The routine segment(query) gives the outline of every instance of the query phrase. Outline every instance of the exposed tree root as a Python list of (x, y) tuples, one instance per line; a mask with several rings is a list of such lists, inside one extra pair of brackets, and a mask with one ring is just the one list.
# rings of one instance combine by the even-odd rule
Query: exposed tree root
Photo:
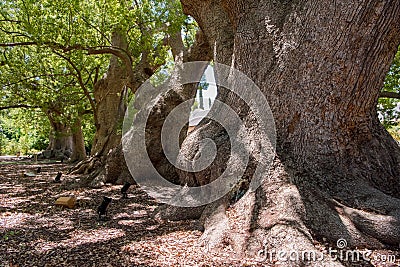
[[(260, 188), (253, 192), (248, 191), (239, 201), (228, 207), (229, 199), (225, 198), (209, 205), (205, 209), (202, 216), (202, 220), (205, 230), (201, 241), (209, 249), (230, 247), (239, 253), (243, 252), (253, 257), (257, 257), (269, 263), (279, 261), (286, 266), (341, 266), (351, 260), (338, 253), (352, 252), (355, 248), (362, 249), (383, 248), (388, 245), (398, 245), (400, 241), (400, 200), (384, 193), (359, 181), (357, 188), (353, 186), (353, 190), (342, 190), (340, 194), (335, 195), (327, 188), (322, 188), (315, 184), (310, 183), (309, 177), (297, 175), (277, 159), (268, 176)], [(332, 251), (321, 251), (318, 247), (319, 242), (329, 242)], [(289, 263), (284, 261), (285, 257), (279, 258), (279, 251), (292, 253)], [(363, 251), (359, 249), (358, 262), (363, 261)], [(345, 247), (338, 247), (338, 239), (345, 243)], [(316, 259), (310, 258), (309, 252), (315, 252)], [(296, 253), (300, 253), (298, 257), (296, 260)], [(304, 258), (302, 254), (306, 253)]]
[(82, 182), (83, 185), (93, 187), (99, 187), (105, 184), (105, 183), (122, 184), (126, 181), (130, 182), (131, 184), (135, 183), (130, 173), (128, 168), (125, 163), (124, 155), (122, 151), (122, 145), (120, 144), (109, 152), (106, 157), (92, 156), (86, 160), (79, 163), (69, 172), (75, 174), (82, 174), (86, 175)]
[[(379, 91), (399, 43), (399, 6), (396, 1), (387, 1), (383, 7), (380, 2), (354, 1), (342, 6), (328, 1), (239, 1), (182, 1), (185, 11), (192, 16), (209, 35), (210, 43), (214, 45), (215, 61), (228, 64), (240, 70), (254, 81), (267, 99), (274, 115), (277, 137), (277, 157), (269, 173), (265, 170), (262, 185), (253, 192), (248, 192), (235, 203), (226, 209), (222, 205), (205, 207), (214, 211), (206, 215), (203, 241), (208, 241), (216, 248), (214, 236), (223, 236), (217, 243), (255, 256), (261, 251), (302, 251), (317, 250), (318, 243), (328, 241), (333, 249), (345, 251), (357, 248), (379, 248), (389, 245), (398, 245), (400, 228), (400, 148), (382, 128), (376, 115), (376, 107)], [(214, 181), (225, 166), (231, 164), (231, 160), (225, 152), (228, 146), (221, 131), (209, 128), (203, 124), (193, 134), (193, 140), (183, 143), (180, 156), (192, 160), (196, 154), (201, 154), (200, 139), (211, 138), (222, 153), (216, 157), (210, 168), (194, 174), (180, 173), (180, 180), (200, 185)], [(258, 157), (265, 148), (263, 142), (270, 137), (257, 131), (255, 121), (237, 97), (225, 94), (221, 89), (217, 98), (234, 109), (247, 128), (230, 137), (239, 139), (259, 165), (265, 162)], [(319, 261), (304, 259), (288, 262), (282, 262), (282, 266), (336, 266), (347, 265), (347, 261), (324, 252), (324, 258)], [(254, 178), (250, 166), (242, 180)], [(349, 17), (348, 21), (340, 20), (344, 15)], [(328, 31), (315, 31), (323, 26)], [(292, 43), (292, 48), (282, 49)], [(369, 26), (360, 28), (358, 23)]]
[[(343, 166), (337, 166), (335, 172), (296, 165), (286, 151), (280, 150), (269, 171), (265, 173), (263, 184), (255, 191), (248, 190), (237, 202), (232, 201), (232, 196), (237, 196), (238, 192), (231, 192), (221, 199), (206, 206), (201, 218), (205, 230), (200, 241), (208, 248), (231, 248), (238, 253), (244, 253), (252, 257), (266, 257), (268, 264), (280, 260), (284, 266), (340, 266), (350, 264), (349, 260), (368, 263), (367, 255), (360, 249), (373, 249), (400, 245), (400, 199), (394, 197), (400, 188), (392, 188), (384, 192), (382, 184), (385, 179), (392, 182), (394, 175), (386, 175), (397, 171), (394, 157), (379, 161), (376, 167), (374, 161), (365, 156), (359, 166), (346, 159)], [(213, 181), (221, 172), (220, 168), (228, 161), (227, 139), (221, 137), (221, 133), (215, 130), (211, 124), (203, 124), (184, 143), (181, 150), (182, 156), (192, 159), (196, 154), (201, 153), (201, 147), (195, 145), (203, 139), (212, 137), (218, 149), (225, 153), (218, 153), (209, 169), (196, 173), (180, 173), (181, 180), (195, 186)], [(277, 254), (282, 251), (288, 253), (300, 253), (300, 258), (285, 263), (285, 259)], [(377, 178), (378, 184), (371, 182), (378, 169), (384, 166), (389, 170)], [(251, 179), (254, 168), (248, 168), (242, 179)], [(328, 242), (331, 251), (320, 251), (319, 244)], [(317, 259), (302, 257), (302, 253), (314, 252)], [(356, 251), (355, 259), (349, 259), (347, 253)], [(242, 142), (246, 145), (251, 137), (245, 137)], [(374, 173), (365, 176), (366, 168)], [(248, 164), (254, 164), (255, 156)]]
[(194, 208), (190, 208), (171, 206), (166, 204), (160, 206), (155, 209), (152, 215), (152, 217), (158, 221), (173, 221), (188, 220), (199, 219), (201, 216), (203, 212), (205, 207), (203, 206)]
[(88, 174), (92, 172), (99, 166), (100, 160), (98, 157), (94, 156), (91, 156), (85, 160), (82, 161), (72, 168), (70, 171), (71, 174)]

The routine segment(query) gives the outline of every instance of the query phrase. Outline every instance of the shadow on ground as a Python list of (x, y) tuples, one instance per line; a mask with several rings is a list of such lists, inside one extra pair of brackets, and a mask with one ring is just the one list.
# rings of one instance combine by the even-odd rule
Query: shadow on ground
[[(59, 171), (66, 173), (71, 166), (54, 162), (33, 162), (27, 158), (22, 160), (4, 158), (0, 160), (0, 266), (196, 266), (238, 266), (242, 263), (232, 263), (232, 256), (217, 256), (209, 252), (197, 242), (202, 233), (197, 230), (197, 223), (193, 221), (171, 222), (157, 222), (148, 215), (159, 205), (136, 186), (129, 188), (129, 199), (121, 199), (120, 186), (105, 186), (99, 189), (83, 188), (79, 186), (79, 176), (67, 175), (63, 174), (61, 183), (53, 183), (54, 178)], [(104, 196), (112, 197), (113, 201), (108, 209), (108, 221), (97, 221), (96, 209)], [(79, 201), (73, 210), (53, 205), (57, 197), (75, 195)], [(23, 176), (24, 172), (34, 174), (39, 165), (42, 171), (34, 176)]]

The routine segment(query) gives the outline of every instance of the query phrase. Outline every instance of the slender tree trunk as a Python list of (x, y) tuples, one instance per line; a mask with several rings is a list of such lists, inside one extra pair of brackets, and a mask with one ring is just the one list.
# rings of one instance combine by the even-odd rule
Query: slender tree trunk
[(70, 162), (76, 162), (84, 160), (86, 157), (86, 153), (84, 141), (84, 136), (83, 136), (81, 120), (78, 118), (73, 125), (71, 131), (72, 129), (72, 154), (70, 158)]
[[(324, 237), (333, 242), (344, 237), (350, 246), (380, 247), (386, 244), (399, 245), (400, 238), (400, 148), (378, 121), (376, 107), (383, 81), (400, 41), (400, 3), (396, 1), (251, 1), (190, 1), (182, 0), (185, 11), (193, 16), (207, 35), (209, 41), (214, 47), (216, 61), (230, 65), (243, 72), (257, 84), (267, 99), (274, 115), (278, 140), (276, 158), (270, 171), (264, 173), (264, 183), (255, 191), (249, 191), (226, 212), (229, 196), (208, 206), (203, 213), (206, 230), (203, 237), (212, 246), (230, 245), (239, 251), (254, 253), (264, 248), (264, 243), (270, 249), (290, 251), (294, 245), (300, 251), (314, 249), (313, 240)], [(263, 162), (257, 161), (258, 146), (253, 146), (254, 140), (264, 140), (269, 136), (261, 136), (254, 122), (254, 114), (246, 108), (242, 101), (224, 89), (217, 98), (232, 107), (249, 127), (242, 141), (253, 154), (245, 175), (252, 177), (255, 167)], [(229, 139), (220, 137), (224, 130), (219, 126), (211, 123), (198, 128), (182, 145), (181, 156), (191, 158), (199, 152), (199, 142), (204, 138), (217, 138), (217, 146), (228, 147)], [(194, 175), (197, 185), (217, 178), (208, 175), (219, 172), (208, 170)], [(224, 154), (217, 158), (216, 168), (222, 168), (228, 157)], [(193, 181), (193, 174), (181, 173), (181, 181)], [(326, 266), (341, 266), (328, 256), (325, 260)]]
[(201, 87), (199, 90), (198, 88), (199, 96), (199, 107), (200, 109), (204, 109), (204, 105), (203, 94), (203, 90)]

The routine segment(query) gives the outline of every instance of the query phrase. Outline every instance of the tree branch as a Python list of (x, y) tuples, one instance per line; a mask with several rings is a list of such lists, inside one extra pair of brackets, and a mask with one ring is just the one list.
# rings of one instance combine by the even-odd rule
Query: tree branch
[(95, 76), (93, 81), (93, 85), (95, 85), (97, 83), (99, 75), (99, 68), (101, 67), (97, 66), (96, 65), (95, 71), (96, 69)]
[(5, 19), (1, 19), (0, 22), (6, 22), (15, 23), (19, 24), (23, 22), (18, 20)]
[(194, 44), (189, 48), (187, 57), (189, 62), (194, 61), (211, 61), (213, 58), (213, 52), (206, 37), (204, 33), (201, 29), (199, 29), (196, 34)]
[(37, 43), (35, 42), (19, 42), (17, 43), (0, 43), (0, 47), (9, 47), (22, 46), (26, 46), (37, 45)]
[(179, 60), (184, 61), (186, 60), (184, 59), (187, 54), (187, 50), (184, 45), (182, 38), (181, 32), (179, 31), (173, 34), (174, 35), (168, 37), (168, 43), (171, 48), (172, 53), (175, 61), (178, 60), (177, 57), (183, 57)]
[(56, 74), (52, 74), (48, 73), (50, 74), (44, 74), (28, 77), (25, 78), (15, 82), (13, 82), (3, 85), (4, 87), (8, 87), (21, 83), (25, 82), (31, 79), (33, 79), (45, 77), (54, 77), (61, 76), (65, 77), (74, 75), (71, 73)]
[[(75, 71), (76, 72), (76, 76), (80, 85), (91, 106), (92, 110), (95, 111), (96, 109), (96, 105), (88, 90), (87, 89), (82, 77), (81, 73), (77, 66), (74, 64), (70, 58), (60, 53), (56, 52), (55, 52), (56, 54), (67, 61), (72, 67)], [(96, 113), (94, 112), (95, 122), (96, 120)]]
[(3, 110), (17, 108), (40, 108), (40, 106), (31, 106), (24, 104), (20, 104), (16, 105), (13, 105), (0, 107), (0, 110)]
[(93, 114), (93, 111), (91, 110), (85, 110), (78, 112), (79, 116), (81, 116), (89, 114)]
[(0, 47), (8, 47), (23, 46), (40, 45), (44, 45), (49, 47), (49, 48), (62, 50), (64, 52), (69, 52), (75, 50), (80, 50), (87, 51), (88, 55), (105, 54), (112, 54), (120, 58), (125, 61), (129, 58), (130, 65), (132, 65), (132, 61), (130, 57), (126, 51), (120, 48), (111, 46), (86, 47), (80, 44), (70, 45), (66, 46), (56, 42), (48, 42), (40, 43), (33, 41), (28, 42), (5, 43), (0, 43)]
[(381, 98), (385, 98), (400, 99), (400, 93), (394, 92), (392, 92), (384, 91), (380, 93), (379, 97)]
[(95, 48), (87, 48), (86, 50), (88, 51), (88, 55), (105, 54), (110, 54), (114, 55), (123, 60), (129, 62), (130, 65), (132, 65), (132, 61), (130, 57), (125, 50), (122, 49), (117, 47), (104, 47), (102, 48), (97, 49)]
[[(54, 42), (46, 42), (42, 44), (54, 50), (60, 50), (64, 52), (69, 52), (75, 50), (83, 50), (88, 52), (88, 55), (111, 54), (117, 57), (123, 61), (127, 69), (128, 77), (134, 77), (134, 71), (132, 65), (132, 59), (128, 52), (118, 47), (111, 46), (107, 47), (103, 46), (95, 47), (84, 47), (83, 45), (77, 44), (69, 46), (65, 46), (61, 44)], [(19, 42), (17, 43), (0, 43), (0, 47), (28, 46), (33, 45), (41, 45), (36, 42)], [(133, 89), (134, 85), (130, 82), (126, 85), (132, 89)], [(67, 60), (67, 57), (63, 56), (60, 53), (54, 52), (58, 55), (62, 57)], [(78, 68), (73, 67), (77, 72)], [(72, 62), (68, 61), (72, 65)]]
[(81, 16), (82, 20), (96, 31), (110, 44), (112, 43), (110, 39), (109, 41), (109, 38), (99, 29), (93, 25), (83, 16), (82, 17)]

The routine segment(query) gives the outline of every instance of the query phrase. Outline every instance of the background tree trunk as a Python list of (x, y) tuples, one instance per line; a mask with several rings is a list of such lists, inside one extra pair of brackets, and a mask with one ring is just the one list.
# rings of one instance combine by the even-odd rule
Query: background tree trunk
[(57, 111), (52, 110), (47, 112), (47, 115), (51, 126), (51, 130), (49, 134), (49, 144), (45, 152), (42, 153), (43, 157), (49, 159), (49, 158), (64, 159), (68, 158), (70, 156), (73, 149), (73, 143), (71, 129), (66, 123), (62, 121), (60, 113)]
[[(233, 66), (247, 75), (258, 85), (268, 101), (274, 114), (278, 139), (276, 159), (270, 171), (264, 173), (264, 183), (255, 191), (249, 191), (226, 212), (229, 196), (206, 207), (202, 218), (205, 223), (206, 229), (203, 237), (209, 246), (223, 246), (230, 245), (239, 251), (254, 253), (264, 248), (290, 251), (293, 246), (300, 251), (314, 249), (314, 239), (326, 238), (333, 242), (344, 237), (350, 246), (377, 247), (400, 244), (400, 148), (378, 121), (376, 107), (380, 89), (400, 41), (400, 3), (396, 1), (251, 1), (182, 1), (185, 11), (194, 17), (206, 34), (210, 44), (215, 44), (215, 61)], [(201, 139), (220, 137), (224, 129), (212, 124), (206, 124), (199, 128), (183, 143), (180, 156), (191, 158), (196, 154)], [(254, 126), (254, 113), (248, 110), (240, 100), (226, 90), (222, 90), (217, 98), (234, 108), (246, 124)], [(259, 130), (250, 127), (241, 141), (254, 153), (246, 174), (251, 177), (255, 167), (262, 162), (256, 160), (259, 150), (251, 146), (253, 140), (265, 140), (268, 136), (259, 136)], [(202, 172), (194, 175), (196, 184), (215, 179)], [(193, 181), (193, 174), (181, 173), (181, 181)], [(217, 168), (222, 167), (228, 156), (224, 154), (217, 160)], [(218, 146), (227, 147), (229, 139), (220, 138), (216, 141)], [(340, 264), (327, 257), (325, 265), (335, 266)]]
[(72, 154), (70, 158), (70, 162), (78, 162), (84, 160), (86, 157), (86, 153), (84, 141), (84, 138), (82, 130), (81, 119), (77, 118), (74, 123), (71, 130), (72, 130)]
[[(170, 78), (162, 87), (167, 87), (168, 91), (160, 97), (156, 104), (151, 103), (143, 103), (142, 106), (137, 105), (137, 110), (151, 110), (146, 125), (146, 142), (147, 152), (154, 166), (161, 175), (172, 182), (179, 183), (178, 175), (175, 168), (166, 157), (162, 149), (161, 131), (165, 120), (172, 110), (179, 105), (190, 99), (194, 101), (197, 91), (197, 84), (187, 84), (183, 85), (179, 76), (179, 70), (185, 62), (200, 61), (209, 62), (211, 59), (211, 50), (203, 34), (200, 30), (196, 36), (196, 41), (190, 49), (185, 48), (180, 32), (177, 32), (169, 41), (174, 56), (175, 68)], [(135, 170), (135, 174), (139, 177), (145, 177), (149, 173), (144, 166), (139, 170)], [(180, 114), (188, 123), (191, 106), (187, 106), (186, 113)], [(187, 128), (183, 128), (179, 138), (181, 144), (186, 136)], [(199, 81), (208, 65), (203, 65), (204, 68), (197, 73)], [(141, 101), (142, 96), (138, 95), (136, 103)], [(138, 120), (142, 118), (139, 113), (137, 116)], [(132, 155), (131, 160), (136, 156), (141, 155)], [(139, 122), (135, 120), (134, 125)]]
[[(169, 41), (174, 56), (175, 68), (171, 76), (166, 83), (160, 86), (168, 90), (157, 89), (152, 92), (143, 91), (138, 93), (134, 106), (138, 111), (132, 124), (133, 128), (124, 135), (124, 141), (132, 148), (125, 152), (125, 158), (129, 159), (131, 169), (134, 163), (139, 168), (135, 168), (132, 174), (136, 179), (146, 179), (151, 177), (152, 169), (147, 168), (147, 164), (141, 164), (142, 160), (142, 155), (136, 151), (137, 144), (141, 138), (145, 138), (145, 143), (148, 156), (157, 172), (172, 183), (179, 184), (180, 182), (177, 170), (166, 157), (163, 150), (162, 143), (161, 134), (164, 122), (171, 111), (179, 105), (189, 100), (193, 103), (197, 92), (197, 84), (182, 84), (181, 78), (179, 74), (183, 64), (187, 62), (200, 61), (204, 63), (201, 68), (191, 73), (199, 82), (207, 67), (212, 57), (212, 53), (208, 42), (203, 32), (199, 30), (196, 35), (195, 43), (189, 49), (185, 49), (180, 32), (171, 37)], [(194, 219), (196, 215), (203, 207), (193, 210), (165, 205), (163, 205), (154, 212), (153, 216), (160, 219), (171, 218), (171, 214), (174, 214), (173, 219)], [(191, 106), (187, 104), (185, 112), (173, 115), (181, 117), (175, 121), (189, 121), (189, 117)], [(131, 134), (138, 125), (145, 125), (145, 136), (141, 137), (135, 137)], [(182, 128), (179, 136), (171, 136), (171, 138), (179, 138), (180, 145), (186, 137), (187, 127)], [(156, 93), (151, 98), (147, 95), (152, 93)], [(150, 116), (143, 115), (148, 113)]]
[(49, 135), (49, 144), (46, 150), (59, 150), (63, 151), (68, 150), (72, 150), (72, 144), (71, 135), (69, 127), (60, 122), (53, 122), (52, 124), (51, 122), (52, 128), (52, 129)]
[[(122, 128), (123, 117), (126, 109), (124, 91), (127, 90), (126, 84), (127, 82), (127, 74), (125, 65), (115, 56), (111, 56), (109, 68), (101, 80), (95, 85), (94, 92), (95, 100), (97, 104), (95, 112), (96, 114), (96, 119), (95, 123), (96, 127), (96, 131), (92, 148), (91, 155), (104, 155), (108, 153), (110, 149), (114, 148), (118, 144), (122, 134), (117, 130)], [(128, 48), (126, 38), (123, 34), (118, 31), (115, 31), (112, 37), (113, 47), (117, 47), (126, 52)]]

